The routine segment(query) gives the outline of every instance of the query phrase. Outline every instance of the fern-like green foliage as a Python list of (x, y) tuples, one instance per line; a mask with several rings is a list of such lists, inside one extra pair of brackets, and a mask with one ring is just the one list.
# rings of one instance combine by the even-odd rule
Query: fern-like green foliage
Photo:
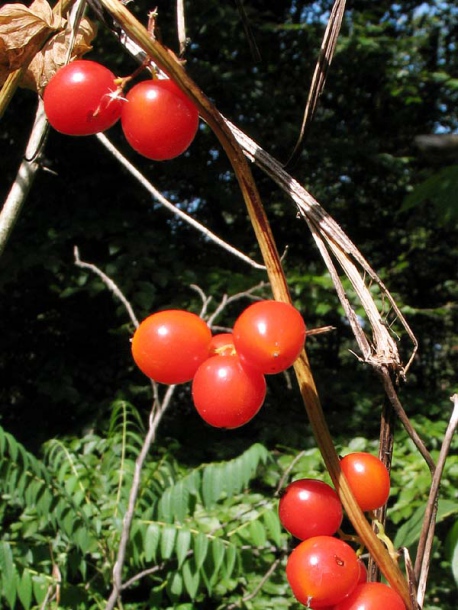
[[(105, 435), (88, 434), (80, 438), (50, 441), (44, 446), (42, 459), (32, 456), (9, 434), (0, 428), (0, 471), (2, 486), (0, 505), (2, 540), (0, 547), (1, 607), (30, 610), (54, 598), (59, 608), (86, 609), (101, 608), (111, 589), (111, 580), (136, 462), (146, 433), (140, 416), (131, 405), (119, 401), (113, 407), (113, 414)], [(211, 597), (215, 606), (244, 590), (249, 573), (255, 579), (266, 572), (276, 557), (285, 553), (289, 541), (279, 524), (275, 497), (263, 493), (258, 481), (268, 469), (277, 468), (270, 454), (263, 445), (256, 443), (234, 459), (188, 468), (177, 462), (170, 451), (154, 447), (144, 464), (123, 576), (125, 586), (123, 598), (141, 598), (148, 608), (178, 607), (188, 603), (199, 604)]]

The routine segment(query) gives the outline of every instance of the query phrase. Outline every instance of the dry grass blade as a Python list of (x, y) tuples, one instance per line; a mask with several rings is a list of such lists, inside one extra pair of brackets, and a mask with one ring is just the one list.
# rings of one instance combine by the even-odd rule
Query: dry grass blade
[(235, 0), (235, 3), (238, 10), (244, 31), (245, 35), (247, 39), (252, 57), (254, 62), (259, 63), (261, 60), (261, 55), (255, 39), (253, 34), (251, 26), (243, 4), (243, 0)]
[(324, 35), (319, 55), (312, 79), (301, 128), (298, 140), (290, 157), (284, 167), (291, 167), (297, 160), (304, 147), (306, 132), (314, 116), (320, 96), (323, 92), (329, 68), (333, 57), (345, 10), (346, 0), (336, 0), (333, 6)]
[[(397, 376), (403, 377), (411, 364), (417, 349), (417, 341), (407, 322), (392, 296), (379, 277), (341, 228), (334, 220), (308, 192), (283, 169), (277, 161), (233, 125), (229, 124), (235, 136), (247, 155), (271, 177), (291, 198), (295, 203), (301, 216), (306, 220), (330, 273), (340, 300), (353, 331), (361, 353), (360, 359), (375, 366), (386, 366)], [(384, 315), (378, 308), (371, 293), (368, 281), (377, 286), (378, 290), (412, 343), (412, 350), (405, 366), (401, 361), (397, 344), (388, 326), (384, 320)], [(371, 332), (370, 338), (348, 297), (333, 260), (338, 262), (344, 274), (350, 282), (367, 318), (366, 322)]]

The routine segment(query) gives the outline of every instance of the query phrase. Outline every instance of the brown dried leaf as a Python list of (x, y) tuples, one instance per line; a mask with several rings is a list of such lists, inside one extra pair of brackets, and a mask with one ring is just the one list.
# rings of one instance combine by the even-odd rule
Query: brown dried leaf
[(22, 4), (6, 4), (0, 8), (0, 83), (4, 82), (9, 73), (19, 68), (35, 54), (36, 50), (34, 43), (36, 37), (47, 31), (55, 31), (65, 26), (65, 20), (61, 17), (54, 14), (51, 7), (46, 0), (36, 0), (28, 7)]
[[(67, 63), (67, 54), (70, 42), (71, 34), (70, 28), (64, 32), (60, 32), (47, 42), (41, 51), (35, 55), (21, 83), (21, 86), (35, 90), (41, 95), (48, 82), (57, 71)], [(91, 43), (97, 34), (97, 26), (87, 18), (83, 18), (78, 29), (75, 39), (70, 60), (82, 57), (86, 53), (92, 49)]]

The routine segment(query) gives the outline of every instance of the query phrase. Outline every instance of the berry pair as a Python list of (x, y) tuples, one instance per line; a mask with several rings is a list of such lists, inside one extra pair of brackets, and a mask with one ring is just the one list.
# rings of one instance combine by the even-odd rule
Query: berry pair
[(52, 127), (63, 134), (79, 136), (95, 134), (106, 130), (112, 126), (120, 119), (123, 132), (131, 147), (145, 157), (155, 160), (166, 160), (179, 156), (187, 149), (195, 137), (198, 128), (199, 118), (197, 109), (191, 101), (174, 82), (168, 79), (153, 79), (139, 82), (130, 89), (124, 98), (122, 83), (129, 79), (117, 79), (111, 71), (99, 63), (88, 60), (76, 60), (58, 70), (48, 83), (43, 96), (45, 112)]

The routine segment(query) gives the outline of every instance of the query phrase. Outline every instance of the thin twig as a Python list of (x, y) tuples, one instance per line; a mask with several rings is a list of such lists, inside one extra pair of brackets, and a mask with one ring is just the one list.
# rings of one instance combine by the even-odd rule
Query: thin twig
[(258, 263), (235, 248), (220, 238), (200, 223), (167, 200), (135, 166), (112, 144), (105, 134), (101, 133), (95, 135), (100, 142), (115, 158), (154, 198), (159, 203), (169, 211), (183, 220), (219, 246), (251, 266), (257, 269), (266, 270), (265, 265)]
[(381, 377), (385, 392), (399, 419), (413, 442), (429, 467), (432, 476), (433, 476), (437, 467), (431, 455), (410, 421), (401, 403), (394, 387), (390, 372), (384, 365), (376, 369), (376, 371)]
[(285, 482), (296, 463), (302, 458), (305, 453), (304, 449), (297, 454), (285, 470), (282, 475), (273, 494), (276, 498), (280, 494), (283, 488), (284, 488)]
[(262, 58), (257, 44), (251, 28), (250, 22), (247, 15), (243, 4), (243, 0), (234, 0), (241, 19), (243, 29), (249, 46), (253, 61), (257, 63), (261, 62)]
[(260, 283), (245, 291), (235, 294), (231, 296), (226, 296), (221, 301), (212, 314), (208, 318), (207, 323), (212, 327), (216, 318), (218, 317), (227, 306), (229, 304), (245, 298), (256, 300), (260, 298), (253, 294), (261, 290), (267, 286), (267, 282), (260, 282)]
[(74, 248), (74, 253), (75, 265), (81, 268), (90, 270), (91, 271), (98, 276), (114, 295), (119, 300), (125, 308), (135, 328), (139, 327), (139, 322), (135, 314), (131, 305), (114, 281), (102, 271), (94, 264), (85, 262), (80, 259), (79, 249), (76, 245)]
[(185, 19), (184, 0), (177, 0), (177, 29), (179, 44), (179, 52), (180, 58), (184, 54), (187, 46), (186, 23)]
[(177, 386), (173, 385), (168, 387), (161, 402), (154, 402), (149, 419), (149, 426), (140, 452), (135, 463), (134, 473), (129, 498), (127, 510), (124, 516), (123, 523), (116, 561), (113, 570), (113, 586), (112, 591), (106, 603), (105, 610), (113, 610), (123, 589), (122, 574), (130, 532), (141, 481), (142, 468), (149, 452), (151, 446), (155, 440), (158, 427), (165, 412), (169, 406), (176, 387)]
[(241, 600), (235, 603), (232, 603), (226, 607), (226, 610), (234, 610), (239, 607), (244, 603), (253, 599), (257, 595), (269, 578), (270, 578), (277, 568), (281, 561), (281, 558), (277, 558), (272, 564), (264, 575), (261, 579), (257, 586), (248, 594), (244, 595)]

